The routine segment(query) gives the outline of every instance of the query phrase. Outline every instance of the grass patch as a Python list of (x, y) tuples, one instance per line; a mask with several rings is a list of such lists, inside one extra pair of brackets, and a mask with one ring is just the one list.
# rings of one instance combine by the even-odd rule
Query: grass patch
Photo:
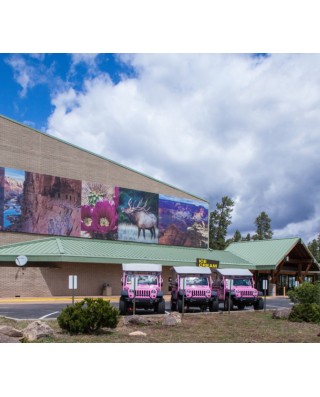
[[(149, 325), (125, 325), (123, 316), (115, 330), (103, 329), (95, 335), (70, 335), (61, 330), (56, 320), (47, 320), (48, 324), (53, 328), (55, 333), (54, 337), (41, 342), (48, 343), (315, 343), (320, 342), (320, 328), (318, 324), (290, 322), (286, 320), (278, 320), (272, 319), (272, 312), (237, 312), (227, 313), (221, 312), (219, 313), (186, 313), (182, 319), (182, 323), (175, 326), (163, 326), (161, 320), (164, 316), (158, 315), (149, 316), (153, 319)], [(26, 327), (31, 322), (10, 320), (0, 317), (0, 325), (11, 325), (19, 329)], [(148, 336), (128, 336), (133, 331), (142, 331)]]

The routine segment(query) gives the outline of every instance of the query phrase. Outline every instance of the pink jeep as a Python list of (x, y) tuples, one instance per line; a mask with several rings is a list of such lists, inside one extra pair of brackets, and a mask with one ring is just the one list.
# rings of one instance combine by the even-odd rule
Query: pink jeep
[(122, 284), (122, 288), (119, 305), (120, 314), (124, 315), (133, 310), (133, 307), (140, 309), (145, 309), (147, 310), (152, 309), (159, 314), (163, 314), (165, 311), (165, 303), (162, 290), (163, 280), (161, 276), (162, 270), (162, 266), (158, 264), (144, 264), (135, 263), (131, 264), (122, 264), (123, 271), (123, 275), (121, 280)]
[[(264, 309), (264, 304), (261, 292), (254, 288), (254, 282), (253, 275), (248, 269), (213, 269), (213, 288), (217, 293), (219, 302), (223, 302), (225, 310), (232, 310), (234, 306), (237, 306), (239, 310), (243, 310), (247, 306), (253, 306), (255, 310), (260, 310)], [(232, 286), (230, 291), (228, 283), (231, 281)], [(230, 300), (228, 299), (230, 294)], [(230, 301), (230, 307), (228, 306)]]
[(199, 307), (202, 311), (206, 311), (209, 307), (209, 311), (214, 312), (219, 310), (219, 304), (216, 291), (212, 291), (212, 282), (211, 271), (209, 268), (193, 266), (183, 266), (179, 267), (173, 267), (173, 276), (171, 279), (171, 286), (168, 287), (171, 292), (171, 310), (182, 312), (183, 304), (187, 310), (191, 307)]

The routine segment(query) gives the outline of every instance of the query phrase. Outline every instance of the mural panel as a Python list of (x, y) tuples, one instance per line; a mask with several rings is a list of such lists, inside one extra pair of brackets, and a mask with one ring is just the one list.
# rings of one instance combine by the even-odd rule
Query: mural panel
[(3, 229), (3, 221), (4, 203), (4, 187), (5, 169), (2, 167), (0, 167), (0, 231), (4, 230)]
[(23, 189), (25, 177), (25, 172), (21, 170), (17, 170), (9, 168), (4, 168), (3, 195), (3, 230), (11, 232), (16, 232), (21, 231), (22, 223), (21, 215), (22, 211)]
[(81, 237), (101, 239), (114, 240), (118, 240), (118, 216), (117, 211), (119, 199), (119, 188), (107, 185), (87, 182), (83, 182), (82, 185), (81, 210)]
[(29, 172), (25, 172), (24, 191), (22, 202), (22, 223), (20, 231), (30, 233), (79, 237), (80, 236), (81, 204), (81, 181), (77, 180), (47, 175)]
[(80, 237), (97, 239), (129, 241), (191, 247), (208, 247), (208, 204), (200, 201), (180, 198), (108, 185), (83, 181), (0, 167), (0, 231), (33, 233), (37, 234)]
[(200, 247), (207, 248), (208, 244), (208, 204), (196, 200), (184, 199), (159, 194), (159, 244), (179, 246)]
[(133, 241), (149, 243), (158, 243), (158, 194), (151, 193), (129, 189), (120, 188), (118, 213), (119, 217), (118, 234), (118, 239), (124, 241)]

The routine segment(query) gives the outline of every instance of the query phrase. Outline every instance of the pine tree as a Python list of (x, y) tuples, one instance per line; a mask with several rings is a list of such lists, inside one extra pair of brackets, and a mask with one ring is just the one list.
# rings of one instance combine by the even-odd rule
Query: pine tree
[(226, 249), (226, 238), (228, 226), (231, 224), (231, 212), (233, 211), (234, 201), (227, 196), (223, 196), (221, 202), (216, 204), (216, 210), (212, 211), (210, 214), (209, 242), (209, 247), (213, 249), (222, 250)]
[(258, 240), (271, 239), (273, 234), (272, 230), (271, 229), (271, 220), (267, 214), (266, 212), (262, 211), (255, 221), (256, 229), (256, 234), (251, 237), (255, 240)]
[(311, 243), (310, 241), (308, 244), (308, 248), (318, 263), (320, 259), (320, 233), (317, 238), (318, 239), (313, 239)]
[(242, 237), (240, 231), (238, 230), (236, 230), (234, 234), (233, 239), (234, 242), (238, 242), (241, 241)]

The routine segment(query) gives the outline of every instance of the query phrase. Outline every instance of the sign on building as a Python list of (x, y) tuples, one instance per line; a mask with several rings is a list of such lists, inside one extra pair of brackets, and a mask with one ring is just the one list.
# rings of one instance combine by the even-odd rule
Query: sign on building
[(207, 267), (217, 269), (219, 266), (219, 261), (204, 259), (197, 258), (196, 265), (200, 267)]

